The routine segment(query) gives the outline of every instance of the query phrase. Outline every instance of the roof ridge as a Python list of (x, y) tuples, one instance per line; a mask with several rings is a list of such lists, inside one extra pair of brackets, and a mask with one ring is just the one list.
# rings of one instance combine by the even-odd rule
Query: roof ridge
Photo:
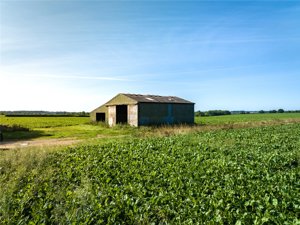
[(148, 102), (165, 103), (194, 103), (182, 98), (175, 96), (165, 96), (149, 94), (136, 94), (124, 93), (120, 93), (120, 94), (132, 99), (138, 102)]

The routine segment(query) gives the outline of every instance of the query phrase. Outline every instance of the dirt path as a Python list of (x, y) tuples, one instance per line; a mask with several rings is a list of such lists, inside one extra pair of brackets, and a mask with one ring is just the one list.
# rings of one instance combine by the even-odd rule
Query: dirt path
[(52, 139), (36, 140), (18, 141), (14, 141), (0, 142), (0, 150), (7, 150), (19, 148), (33, 147), (38, 147), (57, 146), (64, 146), (73, 144), (78, 142), (81, 140), (69, 139), (65, 138), (63, 139)]

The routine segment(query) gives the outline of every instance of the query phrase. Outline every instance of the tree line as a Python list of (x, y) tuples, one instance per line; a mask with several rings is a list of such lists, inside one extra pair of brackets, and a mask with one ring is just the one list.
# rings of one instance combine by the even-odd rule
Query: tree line
[(227, 115), (231, 115), (232, 113), (230, 111), (226, 110), (211, 110), (203, 112), (201, 111), (197, 111), (195, 112), (195, 116), (214, 116)]
[(4, 115), (8, 117), (28, 117), (32, 116), (37, 117), (87, 117), (89, 116), (89, 112), (82, 111), (80, 112), (74, 112), (58, 111), (52, 112), (54, 111), (0, 111), (0, 115)]

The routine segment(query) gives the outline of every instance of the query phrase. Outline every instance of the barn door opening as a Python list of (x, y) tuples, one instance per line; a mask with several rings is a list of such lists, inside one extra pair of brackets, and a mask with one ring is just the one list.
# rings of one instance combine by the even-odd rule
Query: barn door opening
[(128, 121), (127, 122), (128, 114), (127, 105), (117, 105), (116, 108), (116, 123), (127, 123)]
[(105, 113), (96, 113), (96, 121), (99, 122), (105, 122)]

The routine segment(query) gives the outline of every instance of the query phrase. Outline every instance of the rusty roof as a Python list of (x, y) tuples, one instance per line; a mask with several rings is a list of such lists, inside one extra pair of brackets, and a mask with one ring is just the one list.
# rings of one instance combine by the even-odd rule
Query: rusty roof
[(132, 94), (122, 94), (138, 102), (145, 103), (173, 103), (190, 104), (194, 104), (194, 103), (184, 99), (174, 96), (168, 96), (150, 95)]

